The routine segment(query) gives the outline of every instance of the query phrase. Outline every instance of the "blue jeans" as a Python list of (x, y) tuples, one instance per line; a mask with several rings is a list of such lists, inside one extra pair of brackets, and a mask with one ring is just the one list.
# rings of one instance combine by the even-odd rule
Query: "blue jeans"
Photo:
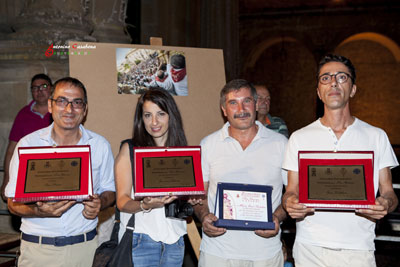
[(133, 262), (135, 267), (175, 267), (182, 266), (183, 262), (184, 252), (184, 241), (183, 236), (176, 242), (172, 244), (168, 244), (161, 242), (157, 242), (153, 240), (146, 234), (133, 233), (132, 252), (132, 256)]

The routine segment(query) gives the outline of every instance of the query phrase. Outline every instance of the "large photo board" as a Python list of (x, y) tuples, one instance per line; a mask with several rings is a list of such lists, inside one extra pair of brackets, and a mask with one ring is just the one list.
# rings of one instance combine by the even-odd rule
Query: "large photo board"
[[(173, 76), (167, 71), (175, 65), (175, 71), (182, 69), (182, 65), (176, 65), (173, 55), (179, 55), (181, 63), (183, 55), (185, 63), (185, 75), (181, 74), (186, 79), (187, 94), (173, 94), (183, 118), (184, 128), (189, 145), (198, 145), (203, 137), (219, 129), (224, 124), (219, 105), (219, 92), (226, 83), (223, 59), (223, 51), (219, 49), (209, 49), (159, 46), (97, 43), (77, 43), (83, 47), (91, 45), (90, 53), (78, 56), (73, 54), (69, 54), (70, 76), (80, 79), (87, 89), (88, 97), (88, 112), (85, 127), (105, 137), (111, 144), (114, 155), (118, 152), (121, 140), (132, 138), (134, 112), (140, 92), (152, 87), (151, 80), (160, 68), (166, 67), (167, 74)], [(134, 80), (137, 75), (137, 68), (142, 68), (149, 77), (149, 81), (138, 81), (137, 86), (133, 86)], [(125, 71), (125, 80), (119, 80), (119, 71)], [(121, 81), (125, 83), (125, 87), (118, 88)], [(118, 51), (124, 56), (118, 56)]]

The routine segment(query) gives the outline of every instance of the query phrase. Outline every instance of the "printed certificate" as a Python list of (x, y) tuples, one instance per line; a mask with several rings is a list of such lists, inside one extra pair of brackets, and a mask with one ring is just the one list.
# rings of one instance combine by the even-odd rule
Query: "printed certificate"
[(214, 215), (219, 218), (214, 224), (215, 226), (230, 229), (250, 230), (265, 229), (274, 229), (275, 225), (272, 219), (272, 204), (271, 200), (272, 188), (271, 186), (259, 185), (224, 183), (218, 183), (217, 188), (216, 201)]

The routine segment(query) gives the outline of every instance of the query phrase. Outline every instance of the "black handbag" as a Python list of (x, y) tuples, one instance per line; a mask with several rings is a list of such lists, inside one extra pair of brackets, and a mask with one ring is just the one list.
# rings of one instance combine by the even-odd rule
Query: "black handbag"
[(119, 244), (118, 243), (118, 234), (120, 227), (120, 212), (116, 207), (115, 217), (115, 221), (110, 240), (103, 243), (97, 248), (95, 254), (93, 262), (92, 267), (129, 267), (133, 266), (132, 257), (132, 238), (134, 227), (135, 222), (135, 218), (134, 213), (131, 217), (129, 221), (125, 232)]
[[(126, 230), (121, 240), (118, 245), (118, 235), (120, 228), (120, 211), (116, 208), (115, 216), (115, 220), (110, 240), (103, 243), (96, 249), (95, 254), (93, 261), (92, 267), (133, 267), (132, 254), (132, 238), (135, 225), (135, 214), (132, 214), (129, 220), (127, 225)], [(129, 140), (128, 142), (131, 156), (130, 157), (132, 165), (133, 145)]]

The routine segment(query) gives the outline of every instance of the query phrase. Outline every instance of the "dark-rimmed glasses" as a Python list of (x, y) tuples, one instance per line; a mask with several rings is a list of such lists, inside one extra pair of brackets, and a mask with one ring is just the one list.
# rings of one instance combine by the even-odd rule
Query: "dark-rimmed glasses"
[(349, 78), (351, 78), (350, 74), (348, 74), (344, 72), (339, 72), (335, 74), (324, 74), (318, 77), (319, 82), (322, 84), (328, 84), (332, 82), (332, 77), (335, 77), (335, 79), (339, 84), (347, 82)]
[(262, 102), (270, 101), (272, 99), (269, 97), (264, 97), (257, 95), (257, 101)]
[(81, 109), (85, 107), (86, 105), (85, 101), (84, 100), (79, 98), (78, 99), (74, 99), (71, 101), (67, 101), (69, 100), (63, 97), (57, 97), (59, 98), (55, 99), (50, 98), (50, 100), (54, 101), (58, 107), (63, 108), (67, 107), (70, 103), (73, 109)]
[(32, 92), (36, 92), (40, 90), (41, 91), (46, 91), (51, 88), (50, 87), (48, 84), (40, 84), (42, 85), (35, 86), (31, 86), (31, 90)]

